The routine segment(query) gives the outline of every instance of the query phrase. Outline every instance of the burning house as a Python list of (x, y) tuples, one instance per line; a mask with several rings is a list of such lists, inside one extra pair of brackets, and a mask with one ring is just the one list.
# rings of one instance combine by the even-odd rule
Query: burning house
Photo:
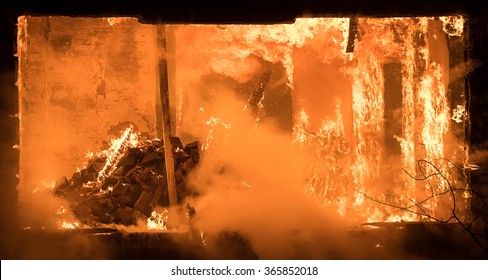
[[(362, 6), (327, 12), (319, 9), (308, 14), (296, 7), (292, 17), (285, 10), (268, 20), (215, 20), (210, 12), (208, 20), (183, 20), (167, 15), (144, 14), (138, 18), (126, 13), (106, 14), (20, 13), (16, 19), (17, 98), (18, 142), (17, 223), (18, 239), (29, 244), (41, 239), (84, 252), (67, 258), (322, 258), (486, 258), (486, 193), (483, 189), (483, 133), (479, 118), (483, 87), (480, 83), (480, 51), (473, 45), (486, 43), (486, 27), (472, 7), (453, 5), (437, 10), (425, 4), (420, 12), (389, 11)], [(53, 247), (35, 244), (36, 249), (6, 250), (12, 258), (66, 258), (61, 252), (45, 253)]]

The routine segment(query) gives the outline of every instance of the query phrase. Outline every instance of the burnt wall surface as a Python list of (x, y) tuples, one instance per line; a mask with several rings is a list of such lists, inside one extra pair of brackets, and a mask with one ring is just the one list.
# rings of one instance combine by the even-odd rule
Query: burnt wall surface
[[(17, 229), (15, 207), (18, 197), (16, 188), (19, 163), (19, 152), (11, 148), (19, 141), (18, 129), (19, 119), (11, 116), (19, 112), (16, 82), (16, 59), (13, 55), (16, 51), (17, 17), (23, 15), (35, 15), (42, 16), (53, 15), (76, 16), (136, 16), (143, 22), (150, 23), (163, 22), (180, 23), (207, 23), (211, 22), (246, 23), (292, 22), (296, 16), (306, 15), (313, 16), (344, 16), (358, 14), (365, 16), (406, 16), (410, 15), (423, 16), (453, 14), (463, 13), (469, 17), (468, 26), (469, 37), (467, 58), (476, 62), (474, 69), (470, 72), (467, 82), (470, 90), (470, 112), (472, 124), (469, 133), (469, 140), (475, 150), (485, 150), (488, 137), (487, 121), (488, 89), (488, 25), (488, 2), (481, 0), (428, 1), (420, 0), (391, 2), (383, 0), (363, 1), (338, 0), (334, 1), (296, 1), (290, 0), (274, 1), (213, 1), (179, 0), (165, 1), (163, 5), (155, 1), (89, 1), (75, 0), (70, 2), (55, 0), (6, 0), (1, 3), (0, 14), (0, 173), (0, 240), (0, 258), (12, 258), (5, 249)], [(474, 188), (481, 189), (488, 184), (488, 162), (479, 158), (477, 162), (481, 169), (472, 173), (472, 183)]]
[(95, 151), (104, 146), (104, 141), (119, 137), (122, 131), (131, 124), (136, 131), (156, 137), (156, 98), (158, 94), (158, 83), (156, 34), (155, 25), (139, 24), (136, 18), (122, 18), (118, 20), (105, 18), (59, 17), (36, 17), (26, 16), (19, 18), (18, 61), (18, 86), (20, 122), (20, 178), (19, 193), (21, 198), (25, 197), (30, 190), (37, 188), (41, 180), (52, 177), (56, 179), (75, 170), (84, 164), (86, 151)]

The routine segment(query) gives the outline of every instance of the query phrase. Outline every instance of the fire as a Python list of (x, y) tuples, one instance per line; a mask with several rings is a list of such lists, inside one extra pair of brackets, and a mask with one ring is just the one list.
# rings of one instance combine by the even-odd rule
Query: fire
[(298, 120), (295, 125), (293, 129), (294, 136), (294, 140), (300, 144), (304, 144), (307, 139), (308, 133), (307, 129), (309, 117), (305, 112), (303, 108), (302, 108), (298, 116)]
[[(337, 163), (342, 157), (333, 152), (340, 146), (331, 146), (331, 132), (340, 137), (344, 125), (340, 114), (336, 114), (336, 119), (323, 126), (316, 134), (307, 130), (309, 118), (302, 107), (297, 115), (294, 130), (294, 142), (302, 146), (315, 145), (310, 155), (314, 163), (305, 188), (315, 197), (324, 204), (335, 204), (340, 215), (355, 212), (369, 222), (376, 221), (412, 221), (442, 216), (446, 213), (445, 204), (452, 204), (452, 198), (445, 194), (448, 190), (448, 180), (455, 180), (456, 175), (449, 167), (446, 159), (446, 136), (450, 131), (450, 119), (458, 123), (464, 121), (465, 107), (460, 105), (450, 113), (444, 68), (432, 58), (428, 37), (428, 29), (435, 25), (435, 18), (391, 18), (389, 19), (359, 19), (360, 41), (356, 42), (354, 53), (354, 65), (342, 70), (352, 78), (352, 99), (354, 143), (347, 143), (353, 147), (351, 156), (344, 152), (343, 156), (351, 163), (349, 168), (339, 168)], [(399, 61), (402, 68), (402, 135), (392, 135), (399, 143), (401, 154), (401, 164), (397, 166), (394, 184), (386, 194), (375, 191), (377, 185), (393, 184), (382, 180), (384, 166), (383, 155), (387, 152), (383, 149), (384, 129), (384, 80), (382, 65), (393, 60)], [(443, 30), (452, 36), (462, 36), (463, 17), (446, 17), (441, 19), (443, 23)], [(326, 151), (332, 161), (317, 157), (321, 150)], [(326, 141), (317, 141), (317, 137), (326, 136)], [(413, 180), (418, 174), (422, 180)], [(452, 32), (446, 30), (448, 23)], [(439, 40), (435, 34), (431, 38)]]
[(352, 73), (353, 77), (353, 130), (357, 139), (356, 154), (356, 158), (352, 171), (356, 192), (353, 206), (357, 211), (364, 206), (365, 200), (362, 193), (366, 192), (365, 187), (371, 184), (379, 177), (382, 152), (383, 118), (384, 101), (383, 98), (383, 76), (380, 58), (375, 53), (373, 44), (367, 48), (361, 48), (366, 41), (362, 41), (356, 48), (357, 67)]
[[(331, 43), (339, 45), (344, 52), (347, 41), (345, 34), (347, 34), (349, 18), (297, 18), (293, 24), (284, 24), (261, 26), (229, 26), (229, 31), (233, 33), (234, 38), (242, 36), (247, 44), (254, 47), (252, 49), (246, 48), (251, 52), (258, 52), (266, 61), (276, 61), (281, 60), (286, 70), (289, 86), (293, 87), (293, 73), (294, 69), (292, 55), (293, 48), (300, 48), (310, 39), (314, 38), (319, 30), (326, 30)], [(325, 55), (322, 59), (325, 61), (329, 58)]]
[(60, 229), (76, 229), (80, 228), (80, 224), (77, 222), (70, 222), (62, 221), (60, 224)]
[(446, 16), (442, 17), (438, 17), (443, 23), (444, 24), (443, 29), (449, 36), (461, 36), (463, 35), (464, 25), (464, 17), (460, 16)]
[[(422, 138), (427, 155), (426, 160), (433, 162), (437, 159), (444, 158), (444, 143), (443, 138), (449, 127), (448, 107), (445, 93), (445, 89), (440, 80), (441, 78), (440, 67), (436, 64), (431, 64), (431, 68), (427, 70), (425, 75), (420, 85), (419, 92), (419, 96), (424, 108), (424, 124), (422, 130)], [(435, 186), (424, 186), (427, 188), (433, 188), (430, 193), (438, 193), (447, 190), (446, 182), (439, 177), (432, 179), (431, 184)], [(436, 206), (436, 198), (426, 203), (426, 208), (434, 213)], [(445, 164), (439, 162), (437, 165), (442, 173), (447, 173)], [(427, 165), (426, 174), (432, 174), (436, 172), (433, 168)]]
[(55, 180), (51, 179), (47, 180), (41, 179), (39, 184), (40, 186), (35, 188), (33, 191), (34, 194), (42, 189), (54, 189), (54, 188), (56, 184)]
[(105, 178), (109, 176), (114, 172), (116, 168), (118, 163), (125, 153), (127, 149), (132, 147), (136, 147), (138, 143), (138, 137), (131, 125), (123, 132), (120, 138), (114, 139), (112, 140), (111, 145), (107, 150), (102, 151), (97, 155), (100, 157), (106, 157), (106, 162), (104, 166), (99, 173), (97, 179), (97, 183), (101, 183)]
[[(253, 75), (261, 71), (261, 61), (274, 64), (281, 62), (285, 73), (283, 80), (291, 90), (299, 86), (294, 82), (296, 51), (306, 49), (322, 66), (339, 65), (337, 71), (349, 81), (350, 93), (341, 93), (337, 96), (323, 96), (331, 104), (330, 114), (319, 120), (297, 95), (293, 96), (294, 116), (292, 145), (298, 145), (306, 156), (307, 166), (303, 188), (320, 203), (335, 207), (341, 216), (350, 216), (362, 221), (414, 221), (442, 217), (453, 201), (449, 195), (442, 195), (449, 191), (451, 180), (460, 184), (447, 160), (451, 146), (460, 143), (448, 137), (453, 130), (453, 125), (466, 121), (466, 108), (463, 103), (454, 109), (450, 108), (448, 85), (448, 65), (442, 64), (440, 50), (449, 36), (463, 36), (464, 19), (461, 15), (435, 18), (411, 18), (357, 19), (358, 29), (355, 37), (349, 34), (350, 18), (300, 18), (291, 24), (259, 25), (204, 25), (178, 26), (178, 32), (191, 34), (199, 44), (182, 46), (186, 65), (180, 66), (176, 83), (181, 83), (184, 74), (192, 78), (216, 73), (241, 84), (249, 81)], [(399, 151), (393, 161), (384, 140), (387, 136), (385, 111), (388, 104), (385, 100), (386, 76), (383, 69), (386, 64), (397, 64), (401, 70), (399, 88), (401, 116), (398, 121), (402, 131), (391, 136), (398, 141)], [(133, 128), (129, 127), (104, 150), (95, 154), (88, 151), (87, 158), (99, 157), (105, 159), (95, 181), (86, 183), (85, 188), (94, 188), (114, 173), (127, 150), (138, 145), (139, 139)], [(206, 101), (196, 106), (200, 119), (204, 132), (194, 137), (203, 139), (202, 150), (208, 151), (214, 146), (217, 133), (225, 133), (239, 123), (231, 113), (219, 114), (213, 101)], [(184, 86), (179, 85), (175, 91), (176, 127), (184, 126), (185, 99), (182, 94)], [(147, 222), (147, 229), (166, 230), (167, 209), (161, 213), (153, 211)], [(63, 221), (59, 226), (67, 229), (80, 227), (79, 223)], [(124, 23), (125, 18), (106, 18), (110, 25)], [(353, 52), (345, 53), (350, 38), (355, 38)], [(260, 108), (267, 95), (261, 95), (256, 105)], [(318, 120), (322, 125), (313, 131), (311, 123)], [(469, 199), (468, 185), (462, 185), (466, 190), (462, 197)], [(241, 185), (248, 188), (252, 186), (244, 180)], [(112, 192), (112, 186), (99, 193)], [(245, 71), (240, 71), (241, 62)]]
[(207, 150), (211, 147), (212, 147), (214, 139), (214, 135), (217, 131), (218, 128), (223, 128), (227, 130), (231, 128), (232, 127), (232, 123), (228, 123), (224, 121), (223, 121), (222, 117), (216, 117), (212, 116), (206, 123), (209, 127), (209, 129), (205, 139), (204, 144), (202, 147), (203, 150)]
[[(247, 66), (242, 63), (243, 59), (252, 55), (256, 55), (271, 63), (282, 62), (286, 72), (289, 87), (293, 87), (293, 74), (294, 70), (293, 55), (294, 48), (301, 48), (318, 34), (323, 34), (328, 40), (322, 39), (328, 48), (339, 54), (345, 54), (346, 49), (349, 18), (297, 18), (293, 24), (254, 25), (181, 25), (176, 27), (183, 33), (192, 34), (192, 41), (204, 42), (205, 46), (196, 50), (193, 44), (188, 46), (188, 52), (192, 53), (199, 58), (198, 65), (207, 65), (205, 71), (209, 70), (227, 75), (240, 82), (245, 82), (247, 73), (243, 74), (235, 70)], [(177, 119), (182, 119), (182, 94), (178, 94)], [(326, 61), (330, 60), (331, 55), (323, 55), (320, 60)]]
[(310, 132), (308, 128), (308, 117), (303, 108), (299, 113), (297, 122), (294, 127), (293, 131), (294, 135), (294, 143), (301, 146), (305, 152), (311, 154), (311, 159), (309, 163), (309, 173), (305, 188), (309, 192), (318, 200), (327, 205), (332, 204), (337, 205), (339, 214), (344, 215), (346, 211), (346, 207), (348, 199), (348, 186), (350, 182), (350, 173), (347, 167), (347, 161), (342, 161), (350, 155), (350, 149), (344, 137), (344, 129), (341, 112), (341, 103), (337, 100), (336, 107), (336, 119), (325, 121), (319, 131), (315, 133)]
[(167, 230), (166, 222), (168, 218), (168, 211), (166, 208), (160, 213), (156, 212), (158, 211), (154, 211), (150, 214), (152, 215), (147, 220), (147, 228), (151, 230)]
[(457, 105), (457, 107), (456, 108), (452, 110), (452, 117), (451, 119), (455, 121), (457, 123), (461, 123), (463, 122), (465, 117), (466, 109), (464, 105)]
[[(292, 97), (294, 105), (293, 144), (299, 146), (307, 155), (305, 190), (323, 204), (336, 206), (339, 214), (365, 221), (416, 221), (444, 215), (452, 202), (448, 195), (440, 195), (448, 190), (448, 180), (460, 182), (445, 160), (464, 139), (454, 139), (451, 123), (466, 121), (464, 104), (454, 110), (450, 109), (448, 86), (448, 36), (463, 36), (464, 19), (460, 15), (436, 18), (427, 17), (395, 18), (358, 18), (356, 36), (350, 36), (350, 18), (299, 18), (292, 24), (258, 25), (181, 26), (178, 30), (185, 34), (194, 34), (193, 30), (200, 30), (202, 38), (194, 39), (201, 44), (209, 45), (197, 50), (191, 48), (186, 51), (203, 61), (208, 59), (208, 69), (199, 69), (204, 73), (221, 73), (241, 83), (249, 80), (249, 73), (239, 70), (243, 59), (252, 56), (273, 63), (281, 62), (286, 72), (287, 84), (294, 92)], [(295, 60), (303, 58), (297, 55), (299, 49), (303, 50), (303, 57), (317, 60), (328, 67), (337, 66), (336, 71), (342, 74), (352, 93), (338, 93), (334, 96), (323, 95), (329, 107), (321, 108), (297, 93), (300, 85), (301, 95), (311, 86), (295, 81)], [(402, 127), (389, 136), (397, 146), (394, 155), (385, 144), (387, 133), (385, 126), (390, 119), (385, 119), (386, 108), (389, 104), (385, 101), (386, 76), (383, 67), (388, 64), (398, 65), (400, 80), (398, 84), (400, 117), (394, 123)], [(214, 113), (207, 122), (202, 137), (205, 151), (209, 148), (219, 127), (232, 128)], [(355, 38), (353, 52), (345, 53), (350, 38)], [(319, 117), (308, 107), (316, 106), (316, 110), (331, 111)], [(256, 74), (263, 71), (245, 64), (242, 68), (254, 69)], [(212, 104), (205, 104), (205, 112), (212, 112)], [(199, 104), (195, 109), (203, 108)]]

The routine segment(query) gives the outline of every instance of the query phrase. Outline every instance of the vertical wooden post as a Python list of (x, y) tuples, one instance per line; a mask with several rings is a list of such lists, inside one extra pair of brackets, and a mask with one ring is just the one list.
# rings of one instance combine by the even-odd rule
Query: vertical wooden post
[(174, 160), (172, 151), (171, 136), (171, 127), (169, 103), (168, 78), (166, 54), (166, 41), (165, 28), (164, 24), (157, 24), (157, 45), (158, 49), (162, 54), (159, 58), (160, 86), (160, 93), (162, 109), (162, 130), (165, 160), (165, 165), (170, 206), (174, 206), (178, 203), (175, 182)]

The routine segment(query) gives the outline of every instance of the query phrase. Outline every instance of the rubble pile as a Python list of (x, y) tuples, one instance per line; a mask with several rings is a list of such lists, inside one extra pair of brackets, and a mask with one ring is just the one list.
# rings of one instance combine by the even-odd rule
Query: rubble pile
[[(91, 157), (84, 168), (74, 173), (70, 179), (64, 177), (56, 183), (55, 194), (65, 198), (70, 204), (71, 209), (81, 223), (90, 226), (96, 226), (100, 224), (113, 224), (134, 225), (141, 219), (147, 220), (156, 206), (167, 207), (169, 203), (164, 154), (164, 149), (160, 140), (146, 140), (131, 146), (127, 145), (124, 149), (119, 147), (119, 154), (115, 160), (110, 161), (109, 155), (101, 153)], [(189, 194), (186, 184), (186, 176), (196, 165), (199, 161), (199, 142), (194, 142), (183, 146), (178, 137), (172, 138), (173, 154), (175, 165), (175, 177), (177, 196), (179, 201)]]

